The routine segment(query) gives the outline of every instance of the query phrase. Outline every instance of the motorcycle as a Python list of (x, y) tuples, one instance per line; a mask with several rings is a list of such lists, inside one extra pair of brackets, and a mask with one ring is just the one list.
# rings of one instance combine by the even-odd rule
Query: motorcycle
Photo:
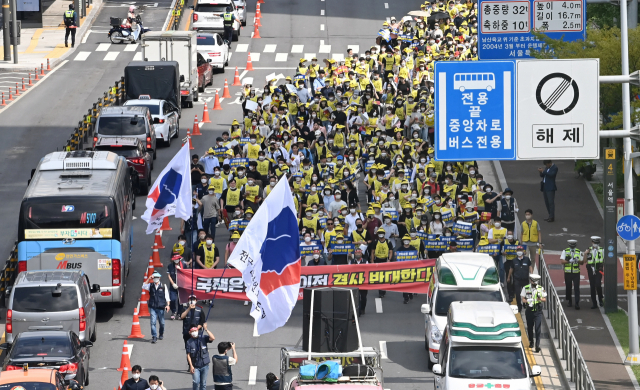
[(118, 18), (111, 17), (111, 25), (112, 27), (108, 34), (108, 35), (112, 44), (127, 42), (125, 43), (134, 43), (146, 32), (150, 30), (148, 28), (144, 28), (140, 15), (136, 15), (136, 26), (135, 31), (128, 27), (124, 24), (122, 24), (120, 19)]

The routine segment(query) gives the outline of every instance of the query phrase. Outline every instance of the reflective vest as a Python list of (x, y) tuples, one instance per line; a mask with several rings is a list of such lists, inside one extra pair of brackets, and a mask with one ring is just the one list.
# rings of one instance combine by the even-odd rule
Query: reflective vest
[(223, 20), (224, 18), (223, 24), (225, 27), (229, 27), (232, 26), (233, 22), (233, 17), (232, 13), (226, 12), (223, 15)]
[(318, 218), (317, 216), (310, 219), (309, 219), (305, 217), (302, 221), (303, 222), (303, 226), (308, 229), (314, 229), (315, 232), (318, 225)]
[(515, 221), (515, 211), (514, 207), (515, 205), (515, 201), (511, 198), (508, 202), (507, 200), (503, 198), (500, 202), (501, 206), (501, 219), (506, 222), (506, 223)]
[(247, 158), (254, 160), (257, 160), (259, 156), (259, 153), (261, 149), (260, 145), (256, 144), (251, 144), (247, 145)]
[(314, 194), (309, 194), (306, 201), (307, 206), (310, 206), (315, 203), (318, 204), (320, 204), (320, 198), (318, 193)]
[(590, 252), (588, 256), (589, 256), (587, 260), (587, 264), (591, 266), (594, 266), (599, 269), (602, 265), (604, 258), (604, 252), (603, 248), (598, 248), (596, 249), (592, 247), (589, 247)]
[(270, 161), (266, 160), (260, 161), (258, 159), (257, 164), (257, 169), (258, 173), (263, 176), (267, 176), (269, 171), (269, 167)]
[(202, 308), (196, 306), (195, 309), (190, 310), (186, 316), (183, 320), (183, 335), (189, 335), (189, 331), (192, 327), (196, 327), (199, 325), (201, 316), (203, 315)]
[(204, 264), (206, 268), (212, 268), (214, 264), (215, 258), (215, 244), (212, 244), (211, 249), (208, 249), (206, 245), (203, 246), (204, 254), (205, 255)]
[(64, 12), (65, 25), (70, 26), (74, 24), (75, 20), (75, 11), (73, 10), (68, 10)]
[(240, 201), (240, 191), (237, 187), (235, 190), (228, 188), (227, 191), (227, 195), (225, 201), (225, 206), (235, 206), (239, 205)]
[(167, 304), (165, 296), (165, 287), (161, 282), (156, 288), (155, 283), (151, 283), (149, 290), (150, 298), (149, 296), (148, 307), (158, 309), (163, 309)]
[(420, 249), (421, 239), (416, 237), (416, 238), (411, 240), (410, 243), (410, 245), (414, 248), (415, 248), (418, 253), (418, 258), (420, 258)]
[(525, 293), (525, 297), (527, 300), (527, 310), (536, 311), (540, 311), (540, 303), (542, 303), (541, 299), (543, 295), (544, 291), (543, 286), (537, 285), (534, 289), (530, 284), (524, 287)]
[(505, 228), (495, 229), (497, 228), (491, 228), (491, 230), (493, 233), (493, 239), (494, 239), (498, 240), (498, 244), (501, 244), (507, 233), (507, 229)]
[[(511, 261), (517, 257), (517, 255), (515, 254), (511, 255), (505, 255), (505, 259), (507, 260), (511, 260)], [(516, 239), (514, 243), (508, 243), (505, 241), (504, 245), (518, 245), (520, 244), (518, 240)]]
[(366, 231), (364, 229), (361, 235), (359, 232), (358, 234), (357, 230), (353, 230), (352, 233), (354, 243), (355, 242), (359, 242), (363, 241), (366, 242), (366, 238), (365, 240), (366, 235)]
[(539, 237), (538, 234), (538, 225), (537, 221), (533, 220), (530, 225), (527, 221), (522, 223), (522, 236), (523, 242), (538, 242)]
[(575, 258), (576, 262), (574, 263), (568, 263), (564, 264), (564, 273), (580, 273), (579, 265), (578, 261), (580, 261), (582, 257), (582, 252), (578, 249), (574, 249), (568, 248), (564, 250), (565, 256), (565, 260), (568, 261)]
[(214, 188), (215, 193), (220, 194), (222, 194), (224, 185), (224, 179), (221, 177), (215, 178), (215, 177), (210, 179), (210, 183)]
[(219, 383), (231, 383), (233, 380), (231, 368), (229, 364), (229, 357), (227, 356), (214, 355), (212, 360), (213, 372), (213, 376), (214, 382)]
[(387, 260), (388, 258), (389, 252), (389, 248), (386, 240), (383, 242), (379, 241), (376, 243), (375, 254), (375, 258)]
[(485, 193), (479, 190), (476, 193), (476, 203), (478, 207), (484, 209), (485, 207), (485, 203), (483, 199), (483, 196)]
[(256, 202), (256, 198), (259, 197), (259, 192), (260, 188), (258, 185), (248, 186), (250, 185), (245, 185), (245, 191), (246, 199), (250, 202)]

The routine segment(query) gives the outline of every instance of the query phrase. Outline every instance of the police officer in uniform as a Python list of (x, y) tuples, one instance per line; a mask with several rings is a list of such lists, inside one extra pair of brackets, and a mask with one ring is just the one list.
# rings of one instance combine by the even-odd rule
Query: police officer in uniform
[(77, 15), (74, 10), (74, 4), (69, 4), (69, 9), (64, 14), (63, 21), (66, 27), (65, 36), (65, 47), (68, 47), (68, 38), (71, 33), (71, 47), (73, 48), (75, 44), (75, 39), (77, 23)]
[(233, 38), (233, 23), (235, 20), (235, 16), (232, 12), (232, 7), (228, 6), (225, 13), (223, 15), (224, 37), (229, 47)]
[(522, 311), (521, 294), (522, 288), (529, 283), (530, 275), (533, 271), (531, 260), (526, 256), (524, 256), (524, 247), (519, 245), (516, 249), (516, 254), (515, 258), (511, 260), (511, 266), (507, 280), (507, 283), (513, 283), (515, 292), (517, 307), (518, 305), (518, 312)]
[(569, 247), (564, 250), (561, 255), (561, 262), (564, 266), (564, 273), (566, 293), (566, 298), (568, 307), (572, 307), (572, 297), (571, 290), (573, 285), (576, 300), (575, 303), (575, 309), (579, 310), (580, 292), (580, 267), (584, 262), (582, 252), (576, 248), (577, 241), (572, 239), (573, 240), (568, 240)]
[(523, 287), (522, 291), (520, 292), (523, 302), (526, 306), (527, 334), (530, 341), (529, 348), (533, 348), (534, 344), (534, 326), (535, 328), (535, 352), (540, 352), (541, 321), (542, 319), (542, 307), (541, 303), (546, 301), (546, 297), (547, 295), (543, 287), (538, 284), (541, 277), (537, 274), (530, 274), (529, 278), (531, 282), (529, 285)]
[(215, 339), (214, 335), (208, 330), (205, 323), (204, 327), (204, 331), (199, 331), (197, 327), (194, 327), (189, 330), (190, 337), (186, 344), (187, 359), (189, 364), (189, 370), (192, 375), (193, 387), (194, 390), (206, 390), (207, 375), (210, 363), (210, 359), (207, 344), (213, 342)]
[(602, 282), (603, 270), (604, 250), (599, 245), (601, 238), (597, 236), (591, 236), (592, 246), (590, 247), (584, 252), (587, 259), (587, 269), (590, 285), (591, 300), (592, 304), (591, 309), (596, 309), (599, 307), (596, 303), (596, 293), (597, 291), (598, 301), (600, 306), (603, 307), (603, 299)]

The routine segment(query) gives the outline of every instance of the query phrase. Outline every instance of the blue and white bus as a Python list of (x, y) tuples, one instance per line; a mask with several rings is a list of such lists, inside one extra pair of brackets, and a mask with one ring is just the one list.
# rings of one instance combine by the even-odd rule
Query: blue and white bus
[(94, 293), (95, 302), (114, 302), (124, 306), (124, 279), (127, 274), (131, 258), (132, 236), (132, 211), (135, 199), (132, 192), (130, 170), (125, 159), (111, 152), (76, 151), (72, 152), (56, 152), (46, 155), (35, 169), (23, 199), (19, 215), (18, 250), (18, 270), (81, 269), (86, 273), (91, 283), (100, 285), (100, 292)]

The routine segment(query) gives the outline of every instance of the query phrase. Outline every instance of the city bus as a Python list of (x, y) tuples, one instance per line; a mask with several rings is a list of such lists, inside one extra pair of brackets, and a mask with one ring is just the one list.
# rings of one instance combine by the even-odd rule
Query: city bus
[(483, 89), (489, 91), (495, 89), (495, 77), (493, 73), (454, 73), (454, 89), (460, 90), (462, 92), (466, 90), (472, 90)]
[(18, 270), (79, 269), (86, 273), (91, 283), (100, 285), (100, 291), (93, 294), (96, 302), (112, 302), (123, 307), (125, 299), (125, 280), (131, 259), (132, 239), (132, 211), (135, 206), (131, 182), (131, 169), (128, 165), (126, 159), (108, 151), (51, 152), (42, 159), (33, 173), (20, 208), (18, 227)]

